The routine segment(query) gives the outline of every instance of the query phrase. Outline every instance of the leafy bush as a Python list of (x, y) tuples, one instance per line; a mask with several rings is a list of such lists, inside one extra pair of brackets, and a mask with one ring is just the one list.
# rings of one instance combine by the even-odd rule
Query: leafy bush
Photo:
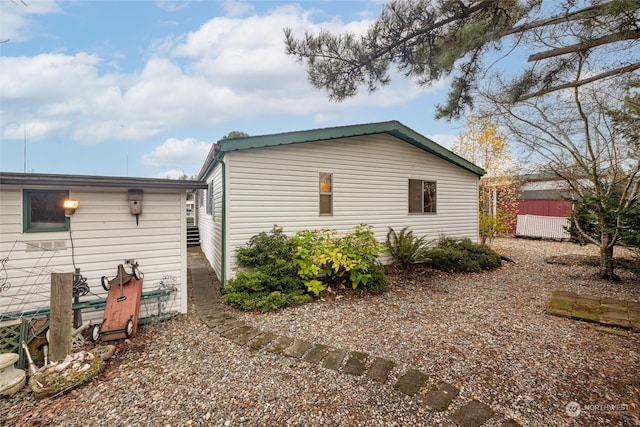
[(496, 252), (485, 246), (474, 243), (468, 239), (454, 239), (442, 237), (436, 247), (427, 251), (427, 255), (431, 260), (431, 266), (437, 269), (450, 272), (462, 273), (467, 272), (479, 272), (483, 270), (488, 270), (499, 267), (501, 263), (500, 257)]
[(413, 264), (419, 262), (430, 261), (426, 255), (429, 248), (429, 243), (424, 236), (419, 238), (413, 235), (413, 231), (409, 230), (409, 227), (405, 227), (397, 234), (391, 226), (387, 234), (387, 239), (385, 244), (393, 260), (394, 264), (404, 269), (408, 269)]
[(293, 261), (293, 251), (287, 236), (283, 233), (282, 229), (275, 225), (270, 232), (262, 232), (252, 237), (245, 246), (238, 248), (236, 255), (238, 266), (253, 268), (269, 265), (278, 260)]
[(248, 272), (244, 271), (238, 271), (236, 277), (229, 280), (223, 289), (225, 302), (237, 308), (247, 310), (258, 309), (265, 311), (274, 310), (287, 305), (304, 303), (310, 300), (310, 296), (305, 293), (302, 282), (298, 276), (293, 256), (293, 249), (286, 235), (282, 234), (282, 229), (274, 226), (270, 233), (263, 232), (251, 238), (246, 246), (237, 249), (237, 261), (239, 266), (252, 269)]
[[(354, 289), (384, 290), (388, 280), (384, 274), (379, 259), (384, 247), (376, 240), (372, 228), (362, 223), (349, 233), (341, 233), (331, 230), (307, 230), (299, 232), (291, 239), (295, 250), (295, 262), (298, 267), (298, 274), (303, 280), (309, 292), (319, 295), (325, 288), (325, 283), (350, 285)], [(324, 276), (324, 283), (317, 278), (321, 272)]]

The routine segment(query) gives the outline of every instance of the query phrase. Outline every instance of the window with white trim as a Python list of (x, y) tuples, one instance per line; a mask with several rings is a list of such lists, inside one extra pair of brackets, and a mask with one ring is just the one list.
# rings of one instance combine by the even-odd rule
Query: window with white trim
[(333, 197), (332, 174), (330, 173), (319, 173), (319, 211), (320, 215), (332, 215), (333, 211)]
[(208, 184), (207, 192), (206, 209), (206, 213), (212, 215), (216, 214), (215, 213), (214, 190), (214, 188), (213, 181), (209, 181)]

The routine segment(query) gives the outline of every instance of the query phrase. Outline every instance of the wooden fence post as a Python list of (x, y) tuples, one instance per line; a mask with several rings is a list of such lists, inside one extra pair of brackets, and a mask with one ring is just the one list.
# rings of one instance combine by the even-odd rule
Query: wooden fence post
[(53, 362), (63, 359), (71, 352), (73, 312), (72, 310), (73, 292), (73, 273), (51, 273), (51, 304), (49, 324), (49, 341), (50, 361)]

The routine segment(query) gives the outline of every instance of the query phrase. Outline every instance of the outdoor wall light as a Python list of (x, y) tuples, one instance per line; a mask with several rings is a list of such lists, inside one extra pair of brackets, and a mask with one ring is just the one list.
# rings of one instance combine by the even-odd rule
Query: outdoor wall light
[(71, 200), (69, 199), (64, 201), (63, 206), (65, 210), (65, 216), (68, 217), (72, 216), (75, 212), (79, 205), (79, 201), (75, 200)]

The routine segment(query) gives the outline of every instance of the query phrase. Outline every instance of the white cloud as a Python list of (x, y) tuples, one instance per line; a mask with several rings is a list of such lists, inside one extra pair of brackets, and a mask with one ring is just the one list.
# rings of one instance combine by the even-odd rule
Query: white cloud
[(156, 3), (157, 7), (168, 12), (176, 12), (184, 9), (188, 7), (188, 1), (184, 0), (179, 1), (167, 0), (158, 0)]
[(26, 137), (29, 141), (41, 141), (45, 139), (62, 139), (72, 124), (70, 121), (54, 120), (43, 121), (41, 120), (33, 120), (29, 117), (25, 117), (22, 123), (12, 123), (5, 128), (4, 138), (11, 139), (22, 139)]
[(427, 137), (438, 144), (450, 150), (453, 145), (458, 141), (458, 135), (448, 134), (434, 134), (432, 135), (428, 135)]
[(30, 38), (41, 31), (36, 26), (30, 16), (35, 15), (55, 14), (62, 12), (56, 1), (52, 0), (25, 1), (24, 3), (18, 0), (14, 1), (3, 0), (0, 4), (0, 41), (8, 40), (13, 43), (22, 41)]
[[(3, 89), (0, 95), (3, 112), (0, 134), (3, 138), (17, 139), (25, 112), (43, 127), (32, 139), (66, 138), (83, 143), (96, 143), (112, 140), (144, 140), (175, 129), (204, 128), (231, 121), (245, 120), (279, 114), (297, 116), (310, 115), (319, 122), (340, 116), (353, 108), (400, 105), (434, 88), (423, 89), (399, 76), (388, 86), (371, 96), (364, 90), (357, 96), (339, 104), (328, 101), (326, 92), (317, 90), (310, 86), (303, 66), (285, 54), (282, 28), (289, 27), (300, 37), (307, 31), (315, 32), (321, 28), (335, 32), (364, 33), (371, 22), (366, 18), (344, 23), (333, 17), (314, 23), (314, 13), (297, 5), (279, 5), (259, 17), (243, 2), (227, 2), (225, 7), (230, 16), (213, 18), (188, 34), (167, 37), (150, 43), (148, 59), (138, 71), (127, 73), (117, 72), (102, 58), (90, 52), (69, 55), (49, 53), (28, 57), (0, 57), (0, 85)], [(181, 2), (160, 2), (159, 6), (174, 10), (185, 5)], [(154, 151), (144, 158), (148, 165), (159, 160), (161, 152)]]
[(253, 12), (256, 9), (250, 4), (242, 1), (228, 0), (223, 3), (223, 7), (225, 11), (227, 16), (237, 17), (246, 15)]
[(188, 173), (182, 170), (171, 169), (157, 174), (156, 173), (155, 177), (158, 178), (181, 179), (186, 173), (188, 176)]
[(141, 161), (143, 165), (154, 167), (183, 166), (192, 166), (193, 163), (200, 165), (202, 161), (208, 154), (212, 144), (203, 141), (199, 141), (192, 138), (187, 138), (182, 140), (174, 138), (170, 138), (150, 152), (142, 156)]

